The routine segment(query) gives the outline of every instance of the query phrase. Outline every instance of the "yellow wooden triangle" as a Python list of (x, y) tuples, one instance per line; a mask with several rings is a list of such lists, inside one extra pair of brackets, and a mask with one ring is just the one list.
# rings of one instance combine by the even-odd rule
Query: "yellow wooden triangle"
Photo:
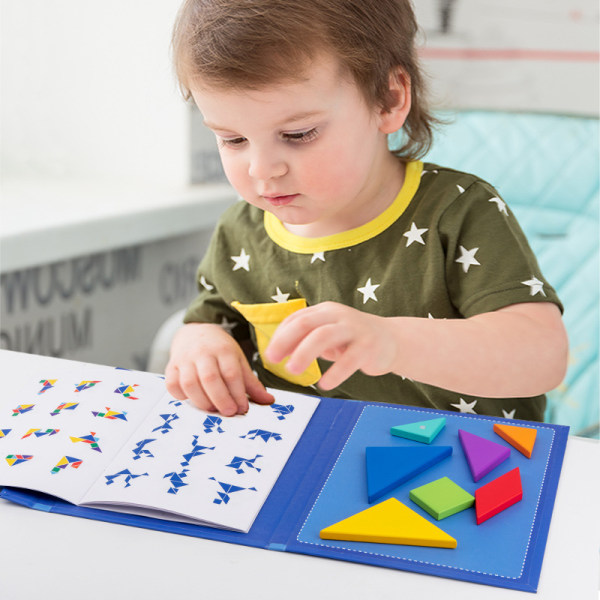
[(457, 547), (457, 541), (438, 527), (396, 499), (391, 498), (321, 530), (319, 535), (323, 539), (330, 539), (335, 540), (436, 547), (445, 548), (453, 548)]
[(496, 433), (528, 458), (532, 458), (531, 457), (537, 434), (537, 429), (526, 427), (501, 424), (495, 423), (493, 429)]

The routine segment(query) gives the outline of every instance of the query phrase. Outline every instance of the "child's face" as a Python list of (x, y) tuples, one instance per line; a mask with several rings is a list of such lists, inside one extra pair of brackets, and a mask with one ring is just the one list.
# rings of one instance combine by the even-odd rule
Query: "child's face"
[(273, 213), (291, 232), (307, 237), (319, 237), (341, 232), (362, 225), (380, 214), (393, 201), (403, 181), (403, 165), (388, 151), (385, 117), (378, 109), (369, 107), (356, 84), (341, 75), (335, 60), (327, 55), (312, 64), (305, 78), (295, 82), (279, 84), (257, 90), (240, 91), (194, 87), (193, 96), (207, 125), (216, 135), (225, 172), (230, 182), (243, 199), (259, 208)]

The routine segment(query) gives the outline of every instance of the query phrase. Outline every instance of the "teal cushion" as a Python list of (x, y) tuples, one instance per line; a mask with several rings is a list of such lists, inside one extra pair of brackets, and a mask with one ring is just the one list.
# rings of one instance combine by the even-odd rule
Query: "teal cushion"
[[(565, 307), (564, 318), (570, 341), (570, 357), (568, 371), (563, 383), (548, 395), (547, 421), (569, 425), (573, 434), (599, 437), (599, 274), (599, 119), (556, 115), (477, 111), (466, 111), (453, 114), (446, 113), (439, 115), (449, 123), (437, 131), (433, 148), (424, 160), (476, 174), (495, 186), (518, 218), (537, 256), (544, 275), (556, 289)], [(394, 147), (395, 141), (392, 136), (389, 146)]]

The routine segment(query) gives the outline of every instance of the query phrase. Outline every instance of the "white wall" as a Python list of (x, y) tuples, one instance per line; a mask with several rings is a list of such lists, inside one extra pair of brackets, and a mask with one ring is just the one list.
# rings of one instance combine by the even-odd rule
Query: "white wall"
[[(423, 33), (422, 63), (430, 76), (435, 105), (440, 107), (545, 112), (598, 117), (599, 108), (599, 5), (597, 0), (414, 0), (417, 17)], [(448, 22), (444, 24), (442, 13), (444, 6), (448, 11)]]
[(42, 178), (99, 179), (121, 183), (179, 185), (189, 181), (188, 111), (179, 94), (171, 69), (169, 51), (171, 29), (180, 0), (2, 0), (1, 7), (1, 165), (3, 178)]
[[(1, 77), (1, 165), (3, 178), (100, 179), (116, 183), (184, 185), (190, 182), (218, 178), (218, 173), (196, 166), (201, 175), (190, 176), (191, 158), (214, 159), (215, 151), (210, 141), (190, 145), (190, 112), (180, 98), (171, 69), (169, 54), (171, 29), (180, 0), (4, 0), (0, 3), (2, 64)], [(425, 34), (424, 63), (433, 80), (437, 106), (537, 110), (598, 115), (598, 2), (592, 0), (415, 0), (417, 16)], [(450, 20), (446, 31), (441, 31), (441, 6), (450, 5)], [(575, 58), (551, 60), (551, 52), (576, 53)], [(510, 53), (503, 59), (484, 54), (489, 50)], [(474, 50), (480, 53), (456, 57), (456, 51)], [(523, 56), (509, 54), (516, 49), (530, 51)]]

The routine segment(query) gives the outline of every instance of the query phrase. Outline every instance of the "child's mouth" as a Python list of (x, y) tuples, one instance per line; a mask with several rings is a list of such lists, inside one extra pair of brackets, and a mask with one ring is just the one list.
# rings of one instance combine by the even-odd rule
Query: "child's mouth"
[(298, 196), (298, 194), (293, 194), (289, 195), (267, 196), (262, 196), (267, 202), (273, 206), (278, 207), (287, 205), (294, 201)]

